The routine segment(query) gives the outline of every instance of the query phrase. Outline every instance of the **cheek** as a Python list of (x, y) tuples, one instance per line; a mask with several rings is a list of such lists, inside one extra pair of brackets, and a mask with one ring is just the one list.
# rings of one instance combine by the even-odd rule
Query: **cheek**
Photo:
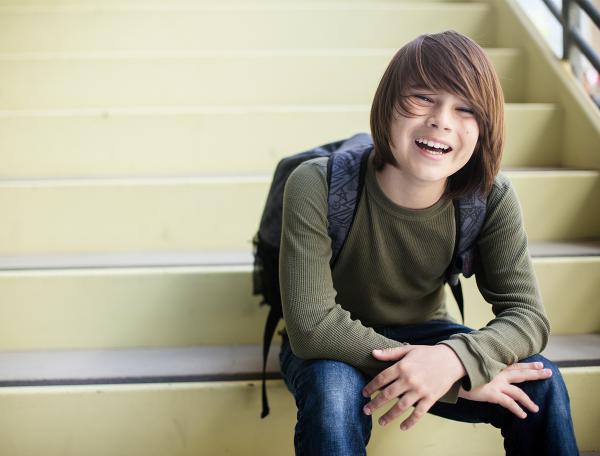
[(479, 134), (479, 130), (476, 125), (472, 126), (466, 127), (464, 131), (465, 145), (468, 145), (469, 150), (470, 149), (474, 149), (477, 143), (478, 138)]
[(479, 130), (476, 125), (469, 125), (465, 127), (464, 131), (467, 138), (477, 137)]
[(472, 156), (477, 145), (478, 137), (479, 132), (477, 127), (473, 128), (472, 127), (463, 130), (463, 147), (461, 155), (458, 158), (461, 166), (463, 166), (469, 161)]

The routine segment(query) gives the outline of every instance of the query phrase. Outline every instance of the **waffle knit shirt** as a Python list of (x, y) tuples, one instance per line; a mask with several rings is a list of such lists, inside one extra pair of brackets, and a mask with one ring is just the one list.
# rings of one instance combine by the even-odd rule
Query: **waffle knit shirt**
[[(303, 359), (331, 359), (345, 362), (373, 377), (393, 363), (375, 360), (371, 350), (405, 345), (376, 333), (373, 327), (423, 323), (435, 319), (453, 320), (447, 313), (444, 286), (445, 272), (451, 260), (456, 238), (454, 206), (450, 200), (442, 199), (427, 209), (407, 209), (392, 202), (383, 192), (377, 182), (371, 154), (369, 158), (363, 191), (352, 226), (334, 269), (330, 268), (331, 240), (328, 234), (328, 192), (326, 176), (327, 158), (317, 158), (301, 164), (290, 176), (285, 186), (280, 259), (280, 283), (285, 324), (293, 353)], [(477, 285), (484, 299), (491, 304), (495, 317), (484, 328), (467, 334), (456, 334), (441, 342), (454, 350), (468, 373), (439, 400), (452, 403), (456, 401), (460, 384), (467, 391), (489, 382), (506, 366), (542, 351), (547, 342), (550, 330), (529, 255), (519, 202), (509, 179), (501, 173), (495, 178), (493, 189), (488, 197), (486, 218), (477, 242), (479, 263), (475, 273)]]

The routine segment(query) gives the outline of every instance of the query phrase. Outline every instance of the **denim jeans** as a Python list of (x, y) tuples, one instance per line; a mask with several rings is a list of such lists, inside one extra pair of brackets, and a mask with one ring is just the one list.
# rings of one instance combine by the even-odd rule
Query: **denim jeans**
[[(298, 410), (294, 441), (296, 455), (353, 455), (365, 455), (372, 428), (371, 417), (363, 414), (362, 407), (371, 400), (362, 396), (362, 389), (371, 379), (352, 366), (343, 362), (323, 359), (303, 360), (292, 354), (288, 338), (284, 335), (280, 355), (282, 373), (287, 386), (294, 396)], [(541, 355), (535, 355), (524, 359), (520, 362), (542, 362), (545, 368), (551, 368), (554, 374), (550, 378), (516, 384), (540, 407), (537, 413), (526, 410), (527, 418), (521, 419), (500, 405), (458, 398), (457, 404), (436, 402), (428, 412), (438, 416), (462, 422), (477, 423), (488, 423), (501, 430), (507, 455), (578, 455), (570, 409), (570, 402), (567, 390), (557, 366)], [(375, 329), (386, 337), (415, 345), (433, 345), (455, 333), (468, 333), (474, 329), (444, 320), (433, 320), (426, 323)]]

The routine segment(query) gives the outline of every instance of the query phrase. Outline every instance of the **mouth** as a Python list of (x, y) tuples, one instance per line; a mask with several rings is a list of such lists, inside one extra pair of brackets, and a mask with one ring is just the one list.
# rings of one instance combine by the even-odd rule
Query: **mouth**
[(413, 141), (417, 147), (431, 155), (437, 155), (441, 156), (446, 154), (452, 151), (452, 147), (442, 144), (436, 143), (438, 147), (435, 145), (431, 145), (427, 143), (420, 139)]

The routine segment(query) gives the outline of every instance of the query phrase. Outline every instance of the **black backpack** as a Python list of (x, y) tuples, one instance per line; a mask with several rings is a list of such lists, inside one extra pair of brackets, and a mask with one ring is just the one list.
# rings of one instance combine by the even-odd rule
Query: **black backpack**
[[(347, 139), (320, 146), (282, 159), (277, 165), (262, 216), (259, 229), (253, 240), (254, 252), (253, 293), (264, 297), (261, 305), (265, 304), (271, 306), (265, 326), (263, 340), (262, 407), (261, 419), (270, 414), (266, 392), (266, 364), (273, 335), (279, 321), (282, 317), (282, 309), (279, 282), (279, 254), (282, 223), (282, 211), (284, 187), (291, 172), (304, 161), (320, 157), (329, 157), (327, 166), (329, 235), (332, 240), (332, 257), (329, 264), (333, 268), (350, 230), (363, 189), (368, 157), (373, 148), (372, 138), (364, 132)], [(457, 231), (456, 242), (452, 260), (446, 272), (446, 279), (458, 304), (462, 318), (464, 323), (464, 308), (462, 290), (458, 275), (462, 273), (466, 278), (473, 274), (475, 259), (475, 241), (484, 222), (486, 209), (486, 198), (479, 192), (454, 201)]]

